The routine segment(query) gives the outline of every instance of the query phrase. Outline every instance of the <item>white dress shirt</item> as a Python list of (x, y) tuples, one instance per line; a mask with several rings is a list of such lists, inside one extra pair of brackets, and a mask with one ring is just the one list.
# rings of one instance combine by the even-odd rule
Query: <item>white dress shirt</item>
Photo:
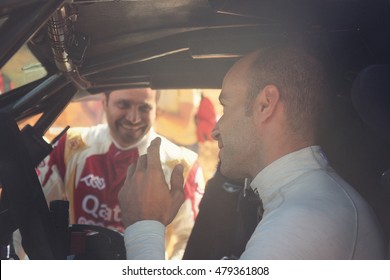
[[(384, 234), (372, 210), (356, 191), (335, 173), (329, 165), (319, 146), (311, 146), (286, 155), (275, 161), (261, 171), (254, 179), (251, 184), (252, 188), (258, 191), (263, 203), (264, 212), (263, 217), (247, 244), (246, 248), (240, 259), (384, 259), (386, 252)], [(128, 259), (164, 259), (164, 227), (161, 223), (154, 221), (140, 221), (125, 229), (125, 241)]]

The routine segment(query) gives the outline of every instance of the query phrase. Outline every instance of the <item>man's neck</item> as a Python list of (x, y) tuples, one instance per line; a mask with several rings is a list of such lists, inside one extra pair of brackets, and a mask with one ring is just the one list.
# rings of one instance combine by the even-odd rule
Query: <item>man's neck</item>
[(140, 143), (141, 143), (148, 139), (153, 132), (152, 128), (148, 133), (141, 138), (141, 139), (134, 143), (126, 145), (122, 145), (117, 142), (114, 138), (110, 132), (110, 137), (112, 141), (117, 148), (121, 150), (128, 150), (132, 149), (136, 147), (139, 147)]
[(255, 172), (251, 175), (254, 177), (262, 170), (273, 162), (284, 156), (289, 154), (311, 146), (316, 145), (313, 137), (300, 138), (295, 135), (287, 136), (286, 134), (275, 139), (280, 139), (277, 141), (272, 141), (272, 145), (268, 145), (266, 151), (262, 151), (262, 157), (261, 155), (262, 160), (260, 164), (260, 169)]

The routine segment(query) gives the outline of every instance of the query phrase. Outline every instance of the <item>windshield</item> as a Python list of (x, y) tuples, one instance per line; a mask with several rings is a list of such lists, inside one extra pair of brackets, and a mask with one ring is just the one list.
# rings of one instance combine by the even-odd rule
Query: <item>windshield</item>
[(30, 51), (25, 44), (0, 70), (0, 94), (10, 91), (12, 89), (17, 88), (24, 85), (41, 78), (47, 75), (46, 70)]

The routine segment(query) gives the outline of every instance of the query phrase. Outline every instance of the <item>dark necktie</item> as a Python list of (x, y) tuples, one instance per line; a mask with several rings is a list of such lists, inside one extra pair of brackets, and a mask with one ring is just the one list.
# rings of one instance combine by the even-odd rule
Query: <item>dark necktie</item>
[(238, 201), (237, 209), (242, 219), (242, 224), (244, 232), (245, 240), (246, 238), (245, 244), (246, 244), (258, 224), (262, 218), (263, 212), (263, 207), (262, 202), (257, 191), (252, 189), (247, 183), (243, 188), (239, 196)]
[(262, 202), (257, 191), (252, 189), (252, 187), (248, 186), (244, 186), (239, 197), (238, 202), (238, 210), (241, 214), (243, 218), (244, 223), (249, 229), (253, 228), (252, 232), (253, 234), (254, 229), (260, 221), (264, 212)]
[(237, 206), (238, 220), (236, 225), (235, 234), (235, 241), (234, 250), (235, 254), (222, 259), (238, 259), (239, 257), (245, 249), (246, 245), (253, 233), (256, 227), (262, 218), (263, 212), (263, 206), (257, 190), (254, 191), (247, 182), (244, 187), (242, 187), (239, 196), (238, 194)]

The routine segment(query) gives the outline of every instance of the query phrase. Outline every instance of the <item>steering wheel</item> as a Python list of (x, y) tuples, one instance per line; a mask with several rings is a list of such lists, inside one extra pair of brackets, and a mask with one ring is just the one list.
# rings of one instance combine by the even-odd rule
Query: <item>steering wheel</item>
[(117, 231), (94, 225), (74, 224), (69, 226), (70, 244), (68, 259), (83, 260), (122, 260), (126, 259), (126, 253), (124, 243), (123, 234)]

